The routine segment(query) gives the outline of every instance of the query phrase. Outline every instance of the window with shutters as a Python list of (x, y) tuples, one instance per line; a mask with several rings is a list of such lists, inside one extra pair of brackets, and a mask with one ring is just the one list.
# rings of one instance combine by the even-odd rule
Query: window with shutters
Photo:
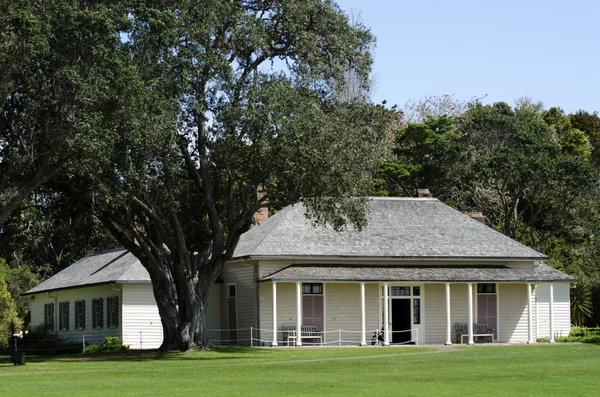
[(94, 329), (103, 328), (103, 315), (104, 317), (103, 308), (103, 301), (102, 297), (97, 299), (93, 299), (92, 302), (92, 328)]
[(44, 304), (44, 325), (46, 329), (52, 332), (54, 331), (54, 303)]
[(118, 297), (117, 296), (113, 297), (107, 297), (107, 327), (111, 328), (118, 327), (119, 323), (119, 314)]
[(75, 304), (75, 329), (80, 330), (86, 329), (85, 328), (85, 300), (81, 300), (83, 301), (76, 301)]
[(60, 302), (59, 305), (59, 330), (62, 331), (68, 331), (69, 329), (69, 303), (68, 301), (66, 302)]

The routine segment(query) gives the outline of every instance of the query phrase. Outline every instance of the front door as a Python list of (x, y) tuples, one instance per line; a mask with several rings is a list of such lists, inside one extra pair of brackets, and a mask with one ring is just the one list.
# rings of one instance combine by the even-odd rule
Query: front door
[(392, 324), (391, 329), (392, 333), (391, 338), (391, 343), (401, 343), (410, 341), (412, 339), (411, 334), (411, 299), (391, 299), (391, 310)]

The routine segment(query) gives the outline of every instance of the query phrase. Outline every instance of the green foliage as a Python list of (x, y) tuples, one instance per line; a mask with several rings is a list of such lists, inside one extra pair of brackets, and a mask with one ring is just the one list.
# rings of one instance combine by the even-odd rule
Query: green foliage
[(23, 322), (24, 327), (28, 327), (29, 323), (30, 312), (28, 306), (30, 299), (29, 297), (22, 296), (21, 294), (37, 285), (38, 283), (37, 277), (31, 272), (27, 266), (23, 266), (19, 268), (12, 268), (0, 257), (0, 276), (4, 278), (8, 289), (15, 304), (15, 308), (19, 317)]
[(94, 344), (86, 346), (85, 353), (101, 353), (116, 352), (129, 351), (129, 345), (124, 345), (122, 340), (118, 337), (105, 337), (103, 341), (99, 344)]
[(577, 326), (581, 326), (585, 324), (586, 319), (590, 318), (592, 314), (592, 304), (590, 287), (587, 283), (581, 282), (576, 284), (570, 289), (571, 307), (571, 323)]
[(16, 310), (14, 301), (7, 287), (7, 285), (2, 274), (0, 274), (0, 350), (3, 350), (7, 348), (9, 340), (15, 332), (19, 332), (22, 328), (22, 320), (19, 318)]
[(29, 355), (53, 355), (79, 353), (82, 351), (82, 343), (79, 341), (70, 341), (61, 339), (57, 334), (57, 333), (50, 330), (42, 324), (30, 325), (28, 329), (24, 334), (23, 339), (18, 340), (18, 350), (23, 351)]

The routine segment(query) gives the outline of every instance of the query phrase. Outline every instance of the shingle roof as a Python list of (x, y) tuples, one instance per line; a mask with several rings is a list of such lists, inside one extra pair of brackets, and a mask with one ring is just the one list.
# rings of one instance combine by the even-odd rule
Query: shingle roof
[(370, 203), (370, 212), (367, 225), (360, 233), (351, 226), (346, 230), (338, 233), (329, 227), (313, 227), (310, 221), (306, 219), (304, 207), (298, 204), (286, 207), (263, 223), (253, 228), (242, 236), (234, 253), (234, 258), (257, 257), (296, 257), (300, 258), (317, 257), (403, 258), (440, 259), (511, 259), (542, 260), (548, 257), (511, 239), (435, 199), (429, 198), (371, 198)]
[(150, 278), (148, 273), (135, 256), (124, 249), (120, 248), (88, 256), (82, 259), (70, 266), (26, 292), (25, 294), (30, 294), (69, 288), (111, 283), (150, 283)]
[(578, 280), (544, 264), (539, 264), (530, 269), (517, 269), (501, 265), (461, 266), (342, 266), (320, 265), (292, 265), (265, 277), (261, 281), (298, 281), (309, 282), (314, 281), (325, 282), (329, 281), (400, 282), (574, 282)]

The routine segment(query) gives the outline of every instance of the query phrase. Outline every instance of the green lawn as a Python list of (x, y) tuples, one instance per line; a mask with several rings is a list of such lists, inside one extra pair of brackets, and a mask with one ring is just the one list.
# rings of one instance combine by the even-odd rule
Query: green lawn
[(103, 396), (156, 396), (186, 393), (209, 395), (303, 396), (329, 395), (410, 396), (415, 395), (438, 396), (598, 396), (600, 392), (600, 346), (588, 344), (567, 344), (561, 345), (511, 346), (484, 346), (440, 348), (416, 348), (274, 349), (223, 348), (204, 353), (199, 352), (159, 354), (155, 353), (131, 353), (114, 356), (70, 356), (53, 359), (28, 357), (26, 366), (12, 366), (7, 357), (0, 357), (0, 396), (64, 396), (68, 395)]

